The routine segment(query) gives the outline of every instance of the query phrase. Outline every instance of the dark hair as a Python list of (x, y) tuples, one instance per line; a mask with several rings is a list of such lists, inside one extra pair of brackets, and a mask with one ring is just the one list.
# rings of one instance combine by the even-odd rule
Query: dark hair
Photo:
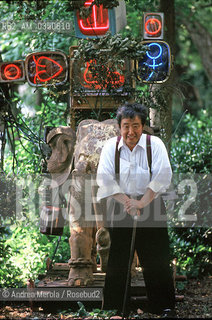
[(121, 124), (121, 120), (125, 118), (129, 118), (132, 119), (138, 116), (141, 120), (142, 125), (144, 125), (146, 121), (147, 117), (147, 109), (144, 105), (137, 103), (130, 104), (126, 103), (118, 108), (116, 117), (120, 128)]

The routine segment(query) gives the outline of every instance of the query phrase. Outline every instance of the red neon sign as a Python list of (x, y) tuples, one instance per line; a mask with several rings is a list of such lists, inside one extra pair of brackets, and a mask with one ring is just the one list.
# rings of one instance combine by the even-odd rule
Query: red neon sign
[[(108, 9), (103, 8), (103, 4), (98, 7), (95, 5), (92, 6), (92, 11), (88, 18), (84, 19), (83, 20), (80, 16), (79, 11), (77, 13), (78, 26), (82, 34), (87, 35), (102, 35), (106, 34), (107, 31), (109, 31), (109, 20)], [(95, 0), (90, 0), (92, 1), (86, 1), (84, 4), (85, 7), (90, 7), (92, 3)]]
[[(60, 74), (63, 70), (63, 67), (56, 61), (50, 58), (45, 56), (41, 56), (36, 59), (35, 55), (33, 55), (33, 61), (35, 62), (36, 66), (36, 71), (33, 82), (34, 82), (35, 85), (37, 83), (37, 79), (41, 82), (47, 82), (50, 80), (55, 78), (60, 75)], [(59, 68), (57, 68), (58, 70), (56, 72), (54, 64)], [(41, 75), (45, 76), (42, 79)], [(53, 65), (53, 66), (51, 65), (52, 63)]]
[(146, 33), (150, 35), (154, 35), (158, 34), (161, 30), (162, 26), (160, 20), (159, 20), (155, 18), (151, 18), (147, 20), (145, 24), (145, 29)]
[(24, 65), (23, 61), (18, 60), (20, 61), (8, 62), (4, 62), (0, 63), (0, 82), (3, 82), (24, 81), (25, 78)]
[[(98, 68), (96, 68), (96, 60), (91, 60), (88, 62), (86, 62), (86, 68), (83, 74), (83, 86), (90, 89), (97, 89), (95, 90), (101, 89), (105, 89), (111, 84), (113, 88), (118, 88), (124, 85), (125, 79), (124, 75), (116, 71), (110, 72), (108, 66), (100, 66), (100, 72), (103, 71), (107, 74), (107, 78), (103, 80), (102, 80), (100, 75), (98, 72)], [(99, 83), (101, 80), (101, 84)]]
[(8, 64), (4, 69), (4, 75), (6, 79), (11, 80), (15, 80), (20, 78), (22, 73), (20, 67), (16, 66), (18, 65), (12, 64)]
[(26, 59), (25, 63), (26, 67), (26, 73), (27, 79), (30, 85), (35, 86), (55, 85), (62, 84), (67, 80), (68, 65), (66, 56), (62, 52), (52, 51), (54, 52), (48, 51), (50, 52), (39, 52), (30, 54)]

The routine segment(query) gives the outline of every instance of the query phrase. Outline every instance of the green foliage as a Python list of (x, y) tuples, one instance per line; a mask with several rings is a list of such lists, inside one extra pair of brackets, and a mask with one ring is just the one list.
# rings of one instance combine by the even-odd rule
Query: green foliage
[(41, 159), (44, 158), (43, 149), (44, 143), (44, 130), (45, 126), (49, 126), (56, 127), (62, 125), (66, 125), (66, 114), (65, 116), (66, 107), (63, 102), (54, 101), (47, 96), (41, 106), (35, 106), (35, 110), (33, 111), (33, 115), (29, 116), (29, 114), (24, 112), (24, 102), (17, 93), (15, 99), (19, 98), (19, 105), (17, 117), (12, 121), (11, 125), (8, 129), (8, 132), (13, 135), (15, 140), (13, 145), (13, 149), (7, 147), (6, 151), (5, 168), (5, 172), (9, 174), (12, 167), (14, 173), (24, 175), (37, 173), (41, 173)]
[(211, 245), (208, 241), (209, 237), (211, 238), (211, 231), (201, 228), (182, 228), (176, 229), (176, 228), (170, 230), (171, 249), (173, 254), (173, 258), (177, 258), (177, 272), (180, 274), (186, 275), (189, 277), (198, 277), (203, 274), (211, 274), (212, 268), (210, 257), (212, 253)]
[(179, 103), (178, 98), (173, 104), (173, 109), (175, 113), (180, 112), (180, 114), (186, 109), (197, 117), (198, 110), (204, 108), (210, 110), (211, 108), (212, 87), (203, 66), (203, 62), (191, 38), (191, 34), (187, 29), (187, 24), (191, 26), (194, 21), (201, 24), (205, 29), (205, 36), (210, 37), (212, 28), (211, 16), (212, 10), (212, 6), (206, 1), (202, 0), (196, 1), (190, 0), (186, 1), (186, 6), (184, 0), (175, 0), (176, 16), (175, 14), (176, 22), (176, 52), (174, 61), (175, 65), (175, 69), (177, 76), (177, 81), (176, 85), (184, 96), (184, 101)]
[(212, 119), (207, 110), (201, 110), (198, 119), (188, 113), (184, 120), (183, 134), (181, 136), (177, 135), (173, 138), (171, 153), (171, 160), (173, 169), (178, 175), (175, 174), (175, 183), (177, 187), (184, 179), (188, 179), (193, 184), (186, 188), (186, 183), (182, 197), (178, 197), (174, 210), (174, 216), (178, 216), (180, 209), (186, 201), (191, 200), (191, 190), (192, 186), (196, 188), (197, 192), (195, 193), (194, 198), (186, 210), (185, 214), (191, 215), (197, 219), (189, 223), (175, 222), (175, 227), (170, 228), (171, 244), (173, 257), (177, 257), (177, 267), (180, 272), (189, 276), (195, 277), (205, 273), (211, 272), (212, 268), (210, 259), (212, 239), (211, 216), (211, 196), (212, 192), (211, 173), (212, 165), (211, 167), (212, 148), (211, 135)]
[(184, 131), (182, 135), (176, 135), (172, 141), (171, 162), (174, 172), (189, 173), (189, 172), (198, 173), (210, 173), (212, 170), (212, 143), (211, 138), (212, 118), (209, 114), (207, 110), (201, 110), (199, 114), (199, 118), (195, 118), (193, 115), (187, 114), (184, 120)]
[(133, 59), (143, 56), (146, 51), (146, 47), (131, 37), (123, 37), (120, 33), (113, 36), (109, 32), (101, 38), (85, 41), (83, 40), (79, 41), (79, 46), (74, 58), (83, 58), (84, 61), (88, 61), (91, 59), (99, 59), (99, 56), (102, 57), (109, 62), (115, 59), (122, 59), (126, 58)]
[(0, 221), (0, 226), (6, 225), (14, 222), (15, 217), (16, 213), (16, 185), (15, 178), (10, 178), (6, 175), (4, 173), (0, 172)]
[[(48, 243), (40, 241), (40, 244), (38, 241), (39, 236), (41, 235), (37, 232), (36, 228), (26, 223), (17, 223), (15, 227), (10, 229), (10, 234), (3, 232), (1, 240), (2, 249), (1, 264), (0, 285), (4, 287), (20, 287), (25, 285), (28, 278), (34, 279), (37, 274), (37, 270), (42, 269), (44, 262), (45, 252), (47, 253), (50, 248), (49, 247)], [(4, 251), (6, 250), (6, 256)]]
[(6, 244), (6, 238), (11, 235), (11, 232), (9, 228), (0, 228), (0, 261), (1, 265), (0, 272), (0, 287), (18, 286), (22, 284), (20, 280), (19, 279), (19, 274), (21, 273), (21, 269), (19, 267), (15, 267), (9, 262), (11, 257), (13, 256), (13, 251), (12, 247), (8, 244)]
[(84, 19), (88, 17), (90, 14), (94, 5), (97, 5), (98, 7), (102, 4), (104, 8), (112, 9), (113, 7), (117, 7), (119, 4), (118, 0), (94, 0), (91, 4), (90, 6), (84, 7), (84, 5), (85, 1), (81, 0), (77, 1), (74, 0), (69, 2), (67, 8), (68, 11), (79, 10), (79, 12), (80, 16)]
[(143, 24), (142, 26), (143, 20), (143, 12), (154, 12), (158, 11), (159, 3), (159, 1), (146, 1), (130, 0), (126, 0), (127, 14), (127, 25), (126, 29), (124, 33), (130, 34), (134, 37), (140, 41), (142, 40), (142, 30)]
[(84, 305), (80, 302), (77, 302), (79, 307), (79, 309), (77, 313), (77, 316), (84, 318), (88, 316), (89, 314), (86, 310)]
[[(28, 221), (26, 220), (21, 222), (17, 222), (13, 226), (0, 229), (0, 261), (1, 265), (0, 274), (0, 287), (22, 287), (26, 286), (27, 279), (37, 280), (38, 274), (46, 273), (46, 258), (48, 257), (52, 258), (56, 245), (58, 237), (52, 236), (47, 236), (40, 233), (38, 221)], [(69, 234), (68, 228), (66, 228), (61, 239), (60, 248), (56, 254), (54, 260), (56, 262), (67, 262), (70, 257), (70, 251), (68, 242)]]
[(94, 309), (91, 311), (90, 312), (86, 310), (85, 306), (81, 302), (77, 302), (79, 308), (77, 312), (72, 312), (72, 310), (70, 309), (64, 310), (60, 312), (60, 314), (66, 316), (66, 315), (72, 318), (78, 318), (82, 319), (86, 318), (99, 319), (110, 319), (111, 317), (116, 315), (117, 311), (118, 310), (108, 310)]
[[(74, 33), (69, 33), (43, 32), (39, 31), (35, 32), (29, 31), (27, 28), (21, 31), (16, 29), (12, 32), (8, 30), (7, 32), (1, 32), (0, 42), (3, 59), (9, 61), (25, 58), (26, 55), (35, 51), (53, 50), (58, 49), (63, 50), (67, 55), (69, 47), (74, 42)], [(73, 13), (67, 12), (68, 1), (61, 1), (52, 0), (48, 1), (42, 1), (41, 5), (37, 7), (37, 1), (31, 1), (26, 3), (25, 1), (15, 1), (9, 5), (7, 1), (1, 1), (1, 11), (0, 13), (1, 21), (12, 21), (49, 20), (61, 20), (61, 21), (73, 19)]]
[(89, 315), (93, 317), (95, 319), (100, 318), (105, 319), (105, 318), (107, 319), (115, 315), (116, 315), (117, 311), (115, 310), (107, 310), (93, 309), (90, 313), (89, 311)]
[[(63, 263), (68, 262), (68, 261), (70, 258), (70, 251), (69, 240), (70, 234), (69, 227), (67, 224), (64, 228), (63, 234), (57, 251), (54, 258), (54, 262)], [(52, 243), (53, 248), (55, 249), (56, 245), (57, 237), (53, 236), (44, 236), (49, 239)], [(52, 258), (52, 255), (51, 256)]]
[[(42, 176), (38, 175), (28, 175), (24, 177), (22, 172), (22, 177), (18, 177), (10, 179), (9, 176), (1, 175), (1, 187), (4, 187), (0, 191), (0, 198), (6, 196), (6, 203), (1, 200), (1, 215), (0, 220), (1, 224), (0, 233), (0, 262), (1, 266), (0, 275), (0, 287), (24, 287), (28, 278), (37, 279), (38, 275), (45, 272), (46, 264), (46, 258), (49, 257), (52, 259), (57, 243), (58, 237), (54, 236), (48, 236), (41, 234), (39, 228), (40, 224), (39, 221), (40, 205), (41, 201), (38, 193), (38, 189)], [(54, 262), (67, 262), (70, 257), (69, 241), (69, 227), (65, 225), (59, 248), (55, 255)], [(9, 194), (13, 198), (9, 199)]]

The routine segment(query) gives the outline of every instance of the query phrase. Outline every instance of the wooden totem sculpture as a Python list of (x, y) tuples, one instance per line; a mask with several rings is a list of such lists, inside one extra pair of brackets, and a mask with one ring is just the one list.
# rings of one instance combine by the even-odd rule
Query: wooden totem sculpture
[(52, 175), (53, 181), (56, 178), (57, 183), (61, 184), (65, 183), (69, 176), (71, 168), (72, 160), (74, 157), (74, 171), (72, 169), (69, 189), (70, 191), (70, 200), (69, 207), (70, 231), (71, 235), (69, 240), (71, 253), (71, 257), (69, 261), (70, 269), (68, 282), (70, 286), (84, 286), (93, 283), (93, 272), (96, 271), (96, 244), (100, 256), (101, 268), (104, 272), (106, 268), (110, 244), (109, 232), (103, 226), (103, 220), (99, 221), (98, 217), (102, 216), (105, 211), (104, 205), (95, 202), (97, 188), (95, 184), (95, 175), (97, 168), (101, 151), (105, 141), (114, 136), (119, 135), (119, 129), (116, 120), (106, 120), (102, 122), (95, 120), (83, 120), (79, 125), (77, 131), (76, 146), (75, 143), (75, 132), (69, 127), (54, 128), (47, 136), (47, 141), (52, 149), (52, 154), (48, 162), (48, 170)]

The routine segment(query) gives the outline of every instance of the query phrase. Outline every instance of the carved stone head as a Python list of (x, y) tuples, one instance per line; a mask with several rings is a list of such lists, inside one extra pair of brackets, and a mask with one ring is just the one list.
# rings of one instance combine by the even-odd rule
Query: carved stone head
[(64, 183), (68, 177), (70, 173), (73, 159), (74, 148), (76, 139), (75, 133), (72, 128), (63, 126), (64, 127), (60, 127), (52, 129), (47, 136), (47, 142), (51, 148), (52, 152), (51, 156), (47, 162), (47, 167), (52, 176), (54, 183), (58, 186)]

